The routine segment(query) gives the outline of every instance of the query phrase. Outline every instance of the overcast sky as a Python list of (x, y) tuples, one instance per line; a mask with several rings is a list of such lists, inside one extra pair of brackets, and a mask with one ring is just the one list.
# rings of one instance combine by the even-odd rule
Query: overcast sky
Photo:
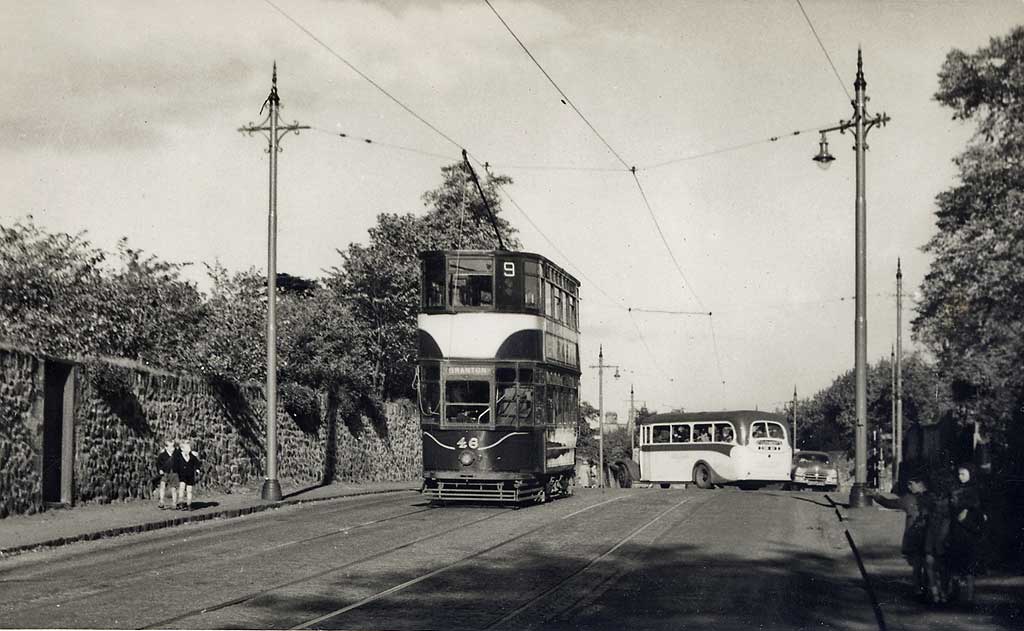
[[(868, 361), (888, 356), (895, 339), (895, 273), (897, 256), (903, 259), (906, 348), (915, 292), (930, 263), (920, 248), (934, 232), (934, 196), (956, 182), (953, 161), (973, 132), (933, 100), (940, 65), (953, 47), (972, 52), (1024, 21), (1024, 4), (1016, 0), (899, 2), (796, 1), (534, 2), (492, 1), (493, 6), (605, 142), (565, 103), (484, 1), (429, 2), (265, 1), (4, 2), (0, 30), (4, 86), (0, 91), (0, 222), (9, 223), (30, 214), (49, 231), (86, 232), (95, 245), (112, 251), (120, 237), (164, 260), (194, 263), (187, 275), (205, 289), (203, 262), (219, 261), (230, 270), (266, 269), (267, 159), (265, 140), (237, 133), (237, 127), (258, 121), (276, 59), (284, 120), (314, 127), (284, 140), (279, 163), (279, 271), (317, 279), (340, 261), (335, 249), (363, 241), (380, 212), (424, 212), (420, 195), (440, 184), (440, 167), (459, 158), (459, 145), (514, 181), (502, 206), (527, 249), (548, 256), (582, 280), (583, 364), (595, 364), (600, 343), (607, 363), (621, 366), (622, 379), (605, 378), (605, 406), (625, 417), (631, 383), (639, 400), (657, 409), (776, 408), (793, 395), (810, 396), (854, 365), (854, 159), (851, 136), (831, 135), (835, 164), (824, 173), (809, 159), (818, 149), (815, 130), (850, 117), (858, 45), (863, 47), (870, 112), (888, 112), (893, 122), (870, 133), (867, 166)], [(584, 368), (583, 397), (597, 406), (597, 371)], [(439, 131), (434, 131), (353, 71), (346, 61)], [(639, 310), (713, 312), (713, 316), (654, 314)], [(374, 140), (377, 146), (339, 137), (338, 132)], [(672, 251), (666, 249), (637, 180)]]

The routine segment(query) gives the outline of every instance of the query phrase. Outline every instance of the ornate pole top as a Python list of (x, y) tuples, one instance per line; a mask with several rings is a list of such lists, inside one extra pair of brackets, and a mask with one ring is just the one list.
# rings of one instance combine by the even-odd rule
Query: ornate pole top
[(866, 83), (863, 72), (862, 52), (860, 47), (858, 47), (857, 69), (857, 73), (855, 83), (855, 88), (862, 89), (866, 87)]

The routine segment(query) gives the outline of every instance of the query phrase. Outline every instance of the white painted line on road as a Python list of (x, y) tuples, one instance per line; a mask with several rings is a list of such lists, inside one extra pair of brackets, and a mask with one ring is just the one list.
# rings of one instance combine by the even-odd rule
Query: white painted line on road
[(598, 507), (611, 502), (626, 498), (623, 496), (619, 496), (591, 506), (582, 509), (574, 512), (561, 518), (562, 520), (567, 519), (579, 514)]

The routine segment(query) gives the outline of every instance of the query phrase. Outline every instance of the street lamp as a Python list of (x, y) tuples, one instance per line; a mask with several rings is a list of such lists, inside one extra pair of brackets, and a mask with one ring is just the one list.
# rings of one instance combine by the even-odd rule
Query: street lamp
[(865, 95), (866, 82), (864, 78), (861, 50), (858, 48), (857, 73), (854, 85), (856, 92), (853, 102), (854, 114), (851, 120), (841, 121), (839, 125), (820, 130), (819, 153), (812, 158), (825, 170), (835, 158), (828, 151), (826, 133), (836, 131), (842, 133), (853, 128), (855, 137), (856, 175), (855, 224), (856, 234), (855, 349), (856, 415), (855, 440), (855, 480), (850, 492), (849, 507), (865, 507), (872, 503), (866, 492), (867, 473), (866, 392), (866, 243), (865, 161), (866, 137), (869, 130), (876, 125), (883, 126), (891, 119), (884, 113), (870, 118), (866, 112), (866, 103), (869, 99)]
[(599, 380), (599, 465), (599, 486), (604, 489), (604, 444), (603, 440), (604, 436), (603, 430), (604, 420), (603, 393), (603, 374), (604, 368), (615, 368), (614, 378), (618, 380), (621, 376), (617, 365), (608, 365), (603, 362), (603, 344), (599, 348), (599, 364), (595, 366), (591, 365), (590, 368), (598, 368)]

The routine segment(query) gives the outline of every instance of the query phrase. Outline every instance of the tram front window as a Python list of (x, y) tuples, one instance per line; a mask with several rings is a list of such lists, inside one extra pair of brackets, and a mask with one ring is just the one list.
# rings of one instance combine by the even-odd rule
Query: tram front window
[(494, 302), (493, 271), (493, 261), (488, 259), (460, 258), (449, 258), (449, 303), (454, 307), (492, 307)]
[(487, 424), (491, 423), (490, 396), (490, 383), (486, 381), (447, 381), (445, 385), (445, 418), (448, 423), (469, 424)]

